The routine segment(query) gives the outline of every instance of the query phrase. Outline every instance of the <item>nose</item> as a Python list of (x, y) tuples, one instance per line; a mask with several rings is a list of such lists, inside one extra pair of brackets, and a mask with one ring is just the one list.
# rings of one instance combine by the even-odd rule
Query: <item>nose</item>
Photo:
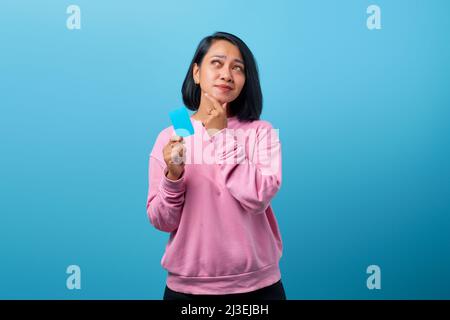
[(220, 79), (227, 82), (233, 82), (233, 80), (231, 74), (227, 68), (223, 68)]

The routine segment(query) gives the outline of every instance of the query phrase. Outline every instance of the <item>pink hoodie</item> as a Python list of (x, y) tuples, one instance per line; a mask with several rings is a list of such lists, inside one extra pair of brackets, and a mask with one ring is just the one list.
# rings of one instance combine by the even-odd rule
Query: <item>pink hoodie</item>
[(267, 121), (240, 122), (235, 116), (228, 120), (228, 127), (210, 137), (200, 121), (191, 118), (196, 134), (183, 138), (186, 149), (185, 171), (177, 181), (170, 180), (165, 176), (167, 170), (162, 151), (164, 147), (175, 133), (172, 126), (166, 128), (159, 134), (151, 152), (149, 162), (149, 188), (147, 202), (147, 213), (152, 225), (160, 231), (170, 232), (170, 237), (160, 264), (168, 271), (167, 286), (174, 291), (193, 294), (226, 294), (250, 292), (270, 285), (281, 279), (279, 261), (282, 255), (282, 241), (276, 219), (269, 203), (281, 186), (281, 146), (277, 133)]

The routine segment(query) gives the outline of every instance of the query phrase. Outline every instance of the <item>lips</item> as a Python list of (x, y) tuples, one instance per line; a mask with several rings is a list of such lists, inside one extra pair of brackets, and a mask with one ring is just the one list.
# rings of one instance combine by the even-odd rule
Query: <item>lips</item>
[(231, 90), (233, 89), (229, 86), (225, 85), (217, 85), (214, 87), (217, 87), (224, 90)]

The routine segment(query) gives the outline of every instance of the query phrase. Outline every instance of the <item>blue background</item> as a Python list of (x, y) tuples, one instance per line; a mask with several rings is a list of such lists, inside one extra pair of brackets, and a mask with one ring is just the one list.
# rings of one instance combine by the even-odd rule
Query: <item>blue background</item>
[[(361, 299), (450, 298), (450, 89), (450, 44), (448, 40), (450, 1), (360, 1), (172, 1), (35, 1), (3, 0), (0, 5), (0, 136), (1, 146), (0, 169), (0, 298), (49, 299), (162, 299), (166, 273), (159, 264), (169, 235), (151, 227), (146, 214), (148, 156), (159, 131), (171, 124), (167, 112), (182, 105), (180, 88), (198, 41), (217, 30), (235, 33), (247, 43), (258, 60), (265, 104), (262, 116), (280, 130), (283, 152), (283, 184), (272, 204), (282, 232), (284, 251), (280, 266), (288, 299)], [(66, 289), (66, 267), (74, 263), (82, 267), (81, 290)], [(66, 9), (71, 3), (81, 6), (81, 30), (66, 29)], [(366, 9), (371, 3), (381, 6), (382, 30), (368, 30)], [(372, 264), (380, 265), (382, 290), (368, 290), (366, 268)]]

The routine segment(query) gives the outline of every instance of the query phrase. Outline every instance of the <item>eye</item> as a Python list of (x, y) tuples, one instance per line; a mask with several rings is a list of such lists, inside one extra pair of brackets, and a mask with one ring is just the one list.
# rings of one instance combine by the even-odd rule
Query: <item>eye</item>
[(237, 69), (237, 70), (242, 72), (243, 71), (243, 67), (239, 66), (236, 66), (233, 68)]
[(222, 63), (218, 60), (212, 60), (211, 63), (212, 64), (216, 66), (220, 65)]

